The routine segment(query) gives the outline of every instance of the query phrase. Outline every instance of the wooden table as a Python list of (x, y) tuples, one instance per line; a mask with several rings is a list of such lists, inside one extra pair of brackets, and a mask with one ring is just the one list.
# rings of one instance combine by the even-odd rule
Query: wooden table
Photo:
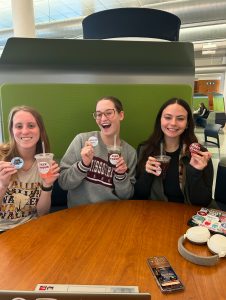
[[(225, 277), (226, 273), (226, 259), (222, 258), (217, 266), (209, 267), (198, 266), (186, 261), (177, 251), (177, 240), (188, 229), (187, 220), (200, 208), (182, 204), (147, 201), (139, 201), (129, 200), (127, 201), (107, 202), (98, 204), (75, 207), (44, 216), (13, 229), (0, 235), (0, 259), (1, 263), (0, 274), (0, 289), (23, 289), (32, 290), (39, 283), (80, 284), (125, 285), (138, 285), (141, 292), (150, 292), (154, 300), (167, 298), (180, 300), (201, 299), (226, 299)], [(146, 258), (157, 255), (166, 256), (185, 285), (185, 291), (167, 295), (162, 294), (147, 266)], [(185, 243), (188, 249), (197, 249), (197, 253), (210, 255), (205, 245), (199, 247)]]

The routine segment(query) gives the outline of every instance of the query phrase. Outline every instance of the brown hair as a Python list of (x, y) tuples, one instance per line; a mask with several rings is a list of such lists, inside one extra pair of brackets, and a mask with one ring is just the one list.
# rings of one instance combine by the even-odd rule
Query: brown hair
[(117, 98), (113, 96), (106, 96), (98, 100), (96, 104), (101, 101), (104, 100), (109, 100), (114, 103), (114, 105), (118, 113), (121, 113), (119, 112), (123, 111), (123, 106), (120, 100)]
[(142, 170), (144, 167), (147, 160), (149, 156), (158, 155), (160, 152), (160, 144), (164, 137), (164, 135), (161, 128), (161, 118), (163, 110), (168, 106), (176, 103), (182, 106), (187, 112), (187, 127), (184, 131), (180, 136), (180, 145), (184, 144), (185, 146), (185, 151), (188, 151), (189, 145), (194, 142), (198, 141), (196, 135), (195, 137), (194, 128), (194, 123), (192, 113), (189, 105), (185, 100), (177, 98), (171, 98), (162, 105), (158, 113), (155, 121), (154, 130), (153, 132), (148, 139), (140, 144), (140, 148), (142, 146), (143, 149), (138, 163), (138, 172)]
[(38, 142), (36, 146), (36, 154), (42, 152), (42, 142), (44, 142), (46, 152), (50, 152), (50, 147), (49, 140), (47, 134), (42, 117), (41, 116), (38, 111), (37, 112), (34, 108), (27, 106), (17, 106), (12, 108), (9, 114), (8, 119), (9, 142), (4, 144), (0, 145), (0, 159), (6, 161), (7, 161), (11, 160), (14, 156), (18, 156), (19, 155), (14, 137), (12, 127), (13, 129), (13, 120), (14, 116), (17, 112), (22, 111), (28, 112), (32, 114), (36, 121), (40, 131), (40, 137)]

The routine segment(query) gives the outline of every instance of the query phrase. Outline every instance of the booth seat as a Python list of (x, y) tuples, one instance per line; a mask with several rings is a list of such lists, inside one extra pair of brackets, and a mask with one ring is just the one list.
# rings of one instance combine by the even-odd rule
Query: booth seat
[[(51, 150), (54, 154), (54, 159), (59, 162), (73, 139), (78, 133), (98, 130), (98, 126), (92, 116), (97, 100), (105, 96), (113, 95), (117, 97), (122, 101), (125, 113), (125, 117), (121, 125), (121, 137), (135, 148), (151, 134), (157, 113), (161, 105), (167, 100), (173, 97), (184, 98), (190, 105), (192, 97), (192, 86), (183, 84), (39, 84), (26, 84), (4, 84), (0, 87), (1, 115), (3, 138), (3, 142), (8, 140), (7, 120), (10, 109), (15, 106), (22, 105), (27, 105), (36, 108), (42, 115), (49, 137), (51, 146)], [(53, 189), (52, 196), (52, 212), (66, 207), (67, 191), (63, 191), (56, 182)]]
[(190, 85), (180, 84), (43, 84), (28, 84), (30, 83), (16, 84), (3, 84), (0, 88), (1, 112), (1, 118), (3, 126), (3, 140), (8, 140), (7, 118), (10, 110), (13, 106), (22, 105), (27, 105), (36, 108), (42, 115), (49, 137), (51, 146), (51, 150), (54, 154), (54, 158), (59, 162), (66, 150), (73, 139), (78, 133), (98, 130), (98, 126), (93, 118), (92, 114), (95, 109), (97, 100), (105, 96), (114, 96), (118, 98), (122, 101), (125, 113), (125, 117), (121, 125), (121, 137), (134, 147), (137, 148), (138, 144), (148, 138), (152, 131), (157, 113), (161, 105), (167, 100), (173, 97), (184, 98), (191, 106), (192, 88)]

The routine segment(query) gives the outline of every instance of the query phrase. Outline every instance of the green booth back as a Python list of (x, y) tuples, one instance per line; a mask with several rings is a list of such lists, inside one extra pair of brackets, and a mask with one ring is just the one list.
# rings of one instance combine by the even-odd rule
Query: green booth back
[(26, 105), (34, 107), (40, 112), (43, 117), (50, 141), (52, 150), (55, 154), (55, 159), (60, 159), (76, 134), (88, 131), (99, 130), (91, 113), (95, 110), (96, 101), (104, 96), (112, 95), (120, 99), (123, 103), (125, 114), (125, 118), (121, 125), (121, 137), (136, 148), (138, 144), (144, 140), (149, 136), (153, 129), (155, 118), (160, 107), (166, 100), (173, 97), (184, 98), (191, 106), (192, 92), (192, 87), (188, 85), (183, 85), (171, 84), (169, 85), (135, 84), (38, 84), (5, 84), (1, 86), (1, 116), (4, 142), (8, 140), (7, 123), (8, 114), (11, 108), (18, 105)]
[(213, 107), (214, 111), (221, 112), (225, 112), (224, 98), (222, 94), (217, 94), (213, 95)]

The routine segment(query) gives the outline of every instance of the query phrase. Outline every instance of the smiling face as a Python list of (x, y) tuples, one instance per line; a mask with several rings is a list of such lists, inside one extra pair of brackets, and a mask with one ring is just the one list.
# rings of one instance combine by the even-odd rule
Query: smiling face
[(120, 125), (121, 119), (122, 121), (124, 117), (124, 113), (123, 111), (119, 112), (117, 110), (114, 103), (110, 100), (105, 100), (105, 99), (99, 101), (96, 106), (96, 122), (99, 127), (100, 128), (102, 137), (113, 138), (116, 133), (118, 137), (119, 136), (120, 130)]
[(36, 121), (36, 120), (33, 115), (29, 112), (21, 110), (21, 111), (16, 112), (13, 117), (12, 131), (13, 137), (17, 146), (18, 151), (21, 152), (28, 149), (34, 151), (34, 154), (36, 149), (36, 145), (39, 140), (40, 136), (40, 130)]
[(180, 135), (183, 133), (187, 126), (187, 118), (188, 114), (184, 107), (176, 103), (175, 104), (171, 104), (166, 107), (163, 111), (161, 117), (161, 128), (164, 134), (165, 138), (174, 138), (179, 139)]

